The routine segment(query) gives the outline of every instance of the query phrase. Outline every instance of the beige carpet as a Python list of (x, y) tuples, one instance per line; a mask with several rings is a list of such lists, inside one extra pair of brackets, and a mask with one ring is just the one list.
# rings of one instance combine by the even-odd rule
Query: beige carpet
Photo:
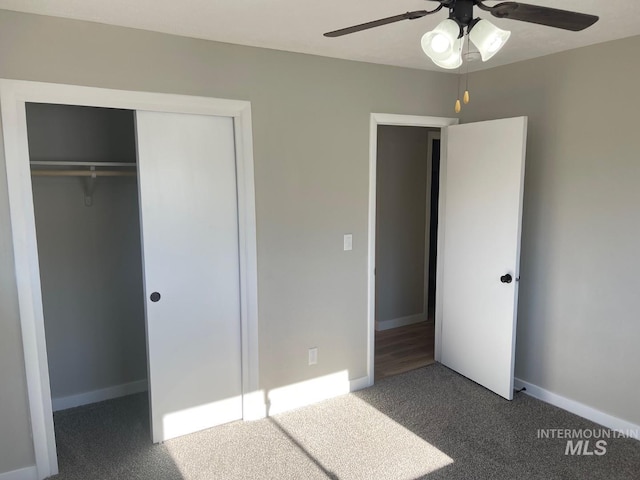
[(149, 441), (146, 395), (137, 395), (58, 413), (55, 418), (61, 474), (55, 480), (120, 479), (177, 479), (189, 480), (222, 479), (360, 479), (364, 480), (465, 479), (577, 479), (628, 480), (640, 478), (640, 441), (628, 439), (609, 439), (605, 456), (565, 455), (566, 439), (537, 439), (537, 431), (542, 428), (601, 429), (597, 425), (521, 394), (510, 403), (440, 365), (431, 366), (386, 379), (371, 388), (267, 419), (251, 422), (237, 422), (156, 445)]

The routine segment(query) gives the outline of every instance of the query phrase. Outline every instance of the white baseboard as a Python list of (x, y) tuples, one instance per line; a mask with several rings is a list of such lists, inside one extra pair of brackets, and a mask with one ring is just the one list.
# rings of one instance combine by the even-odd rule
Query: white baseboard
[(270, 390), (267, 395), (268, 406), (267, 411), (267, 415), (273, 415), (313, 404), (325, 400), (349, 393), (349, 392), (364, 388), (370, 385), (368, 376), (349, 381), (347, 370), (339, 372), (286, 386)]
[(552, 392), (538, 386), (516, 378), (514, 378), (514, 385), (516, 389), (527, 388), (523, 393), (594, 422), (607, 428), (625, 433), (635, 432), (635, 437), (633, 434), (629, 435), (637, 439), (640, 433), (640, 426), (601, 411), (594, 408)]
[(250, 392), (243, 395), (243, 421), (249, 421), (258, 420), (267, 416), (267, 407), (265, 403), (265, 398), (263, 389), (258, 391)]
[(363, 377), (348, 381), (346, 370), (335, 374), (328, 375), (317, 378), (270, 390), (267, 395), (268, 399), (266, 404), (263, 390), (252, 392), (243, 396), (243, 420), (256, 420), (268, 416), (307, 406), (328, 399), (372, 386), (368, 376)]
[(38, 480), (37, 469), (34, 465), (30, 467), (22, 468), (17, 470), (9, 471), (11, 472), (0, 473), (0, 480)]
[(347, 371), (345, 370), (332, 374), (323, 376), (278, 388), (270, 390), (267, 395), (268, 403), (268, 415), (273, 415), (313, 404), (334, 397), (349, 393), (350, 389), (350, 384)]
[(375, 327), (376, 331), (382, 331), (394, 328), (396, 328), (422, 322), (427, 320), (427, 316), (424, 312), (419, 314), (417, 314), (399, 318), (382, 321), (375, 321)]
[(350, 381), (350, 391), (352, 392), (363, 389), (369, 387), (373, 385), (373, 383), (370, 379), (369, 376), (365, 376), (360, 378), (356, 379)]
[(52, 401), (53, 412), (57, 411), (72, 408), (79, 406), (98, 402), (120, 397), (127, 395), (138, 393), (148, 390), (148, 384), (147, 380), (141, 380), (120, 385), (69, 396), (63, 397), (53, 398)]

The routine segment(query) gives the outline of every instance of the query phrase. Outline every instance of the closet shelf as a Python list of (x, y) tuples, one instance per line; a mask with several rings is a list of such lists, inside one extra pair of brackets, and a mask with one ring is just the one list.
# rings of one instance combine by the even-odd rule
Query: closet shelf
[[(31, 161), (30, 164), (32, 168), (31, 172), (32, 176), (69, 176), (90, 177), (95, 178), (99, 176), (137, 176), (136, 168), (137, 164), (129, 162), (93, 162), (71, 161)], [(65, 169), (61, 168), (55, 169), (33, 168), (34, 167), (87, 167), (87, 169)]]
[(31, 171), (32, 176), (74, 176), (85, 177), (114, 176), (137, 176), (137, 171), (111, 170), (47, 170), (35, 169)]
[(30, 165), (35, 166), (84, 166), (91, 167), (89, 166), (100, 167), (128, 167), (135, 168), (138, 164), (131, 162), (100, 162), (68, 161), (30, 161)]

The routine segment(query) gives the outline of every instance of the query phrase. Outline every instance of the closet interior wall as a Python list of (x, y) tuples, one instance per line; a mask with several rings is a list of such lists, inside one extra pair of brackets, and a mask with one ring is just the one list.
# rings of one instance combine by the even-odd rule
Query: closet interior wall
[[(84, 204), (88, 177), (74, 176), (32, 176), (33, 195), (51, 390), (54, 410), (102, 399), (146, 388), (147, 366), (138, 194), (135, 168), (128, 168), (129, 176), (98, 177), (94, 180), (90, 205)], [(50, 104), (27, 104), (27, 121), (30, 162), (115, 162), (136, 164), (134, 111)], [(38, 166), (47, 170), (86, 169), (90, 167)]]

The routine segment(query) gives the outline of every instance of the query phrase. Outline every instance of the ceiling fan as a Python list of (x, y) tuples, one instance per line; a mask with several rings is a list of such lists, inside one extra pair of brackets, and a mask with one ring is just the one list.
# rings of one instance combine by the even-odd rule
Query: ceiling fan
[(337, 37), (405, 20), (413, 20), (436, 13), (444, 8), (449, 9), (449, 17), (442, 22), (433, 30), (425, 34), (422, 38), (421, 44), (424, 51), (436, 65), (448, 69), (458, 68), (462, 63), (462, 48), (464, 43), (465, 29), (470, 41), (478, 48), (483, 61), (487, 61), (502, 48), (510, 36), (510, 32), (500, 29), (484, 19), (474, 18), (473, 9), (475, 5), (481, 10), (489, 12), (495, 17), (516, 20), (573, 31), (580, 31), (594, 24), (600, 18), (593, 15), (510, 1), (491, 6), (484, 5), (486, 0), (426, 0), (438, 2), (438, 7), (432, 10), (423, 10), (413, 11), (325, 33), (325, 37)]

